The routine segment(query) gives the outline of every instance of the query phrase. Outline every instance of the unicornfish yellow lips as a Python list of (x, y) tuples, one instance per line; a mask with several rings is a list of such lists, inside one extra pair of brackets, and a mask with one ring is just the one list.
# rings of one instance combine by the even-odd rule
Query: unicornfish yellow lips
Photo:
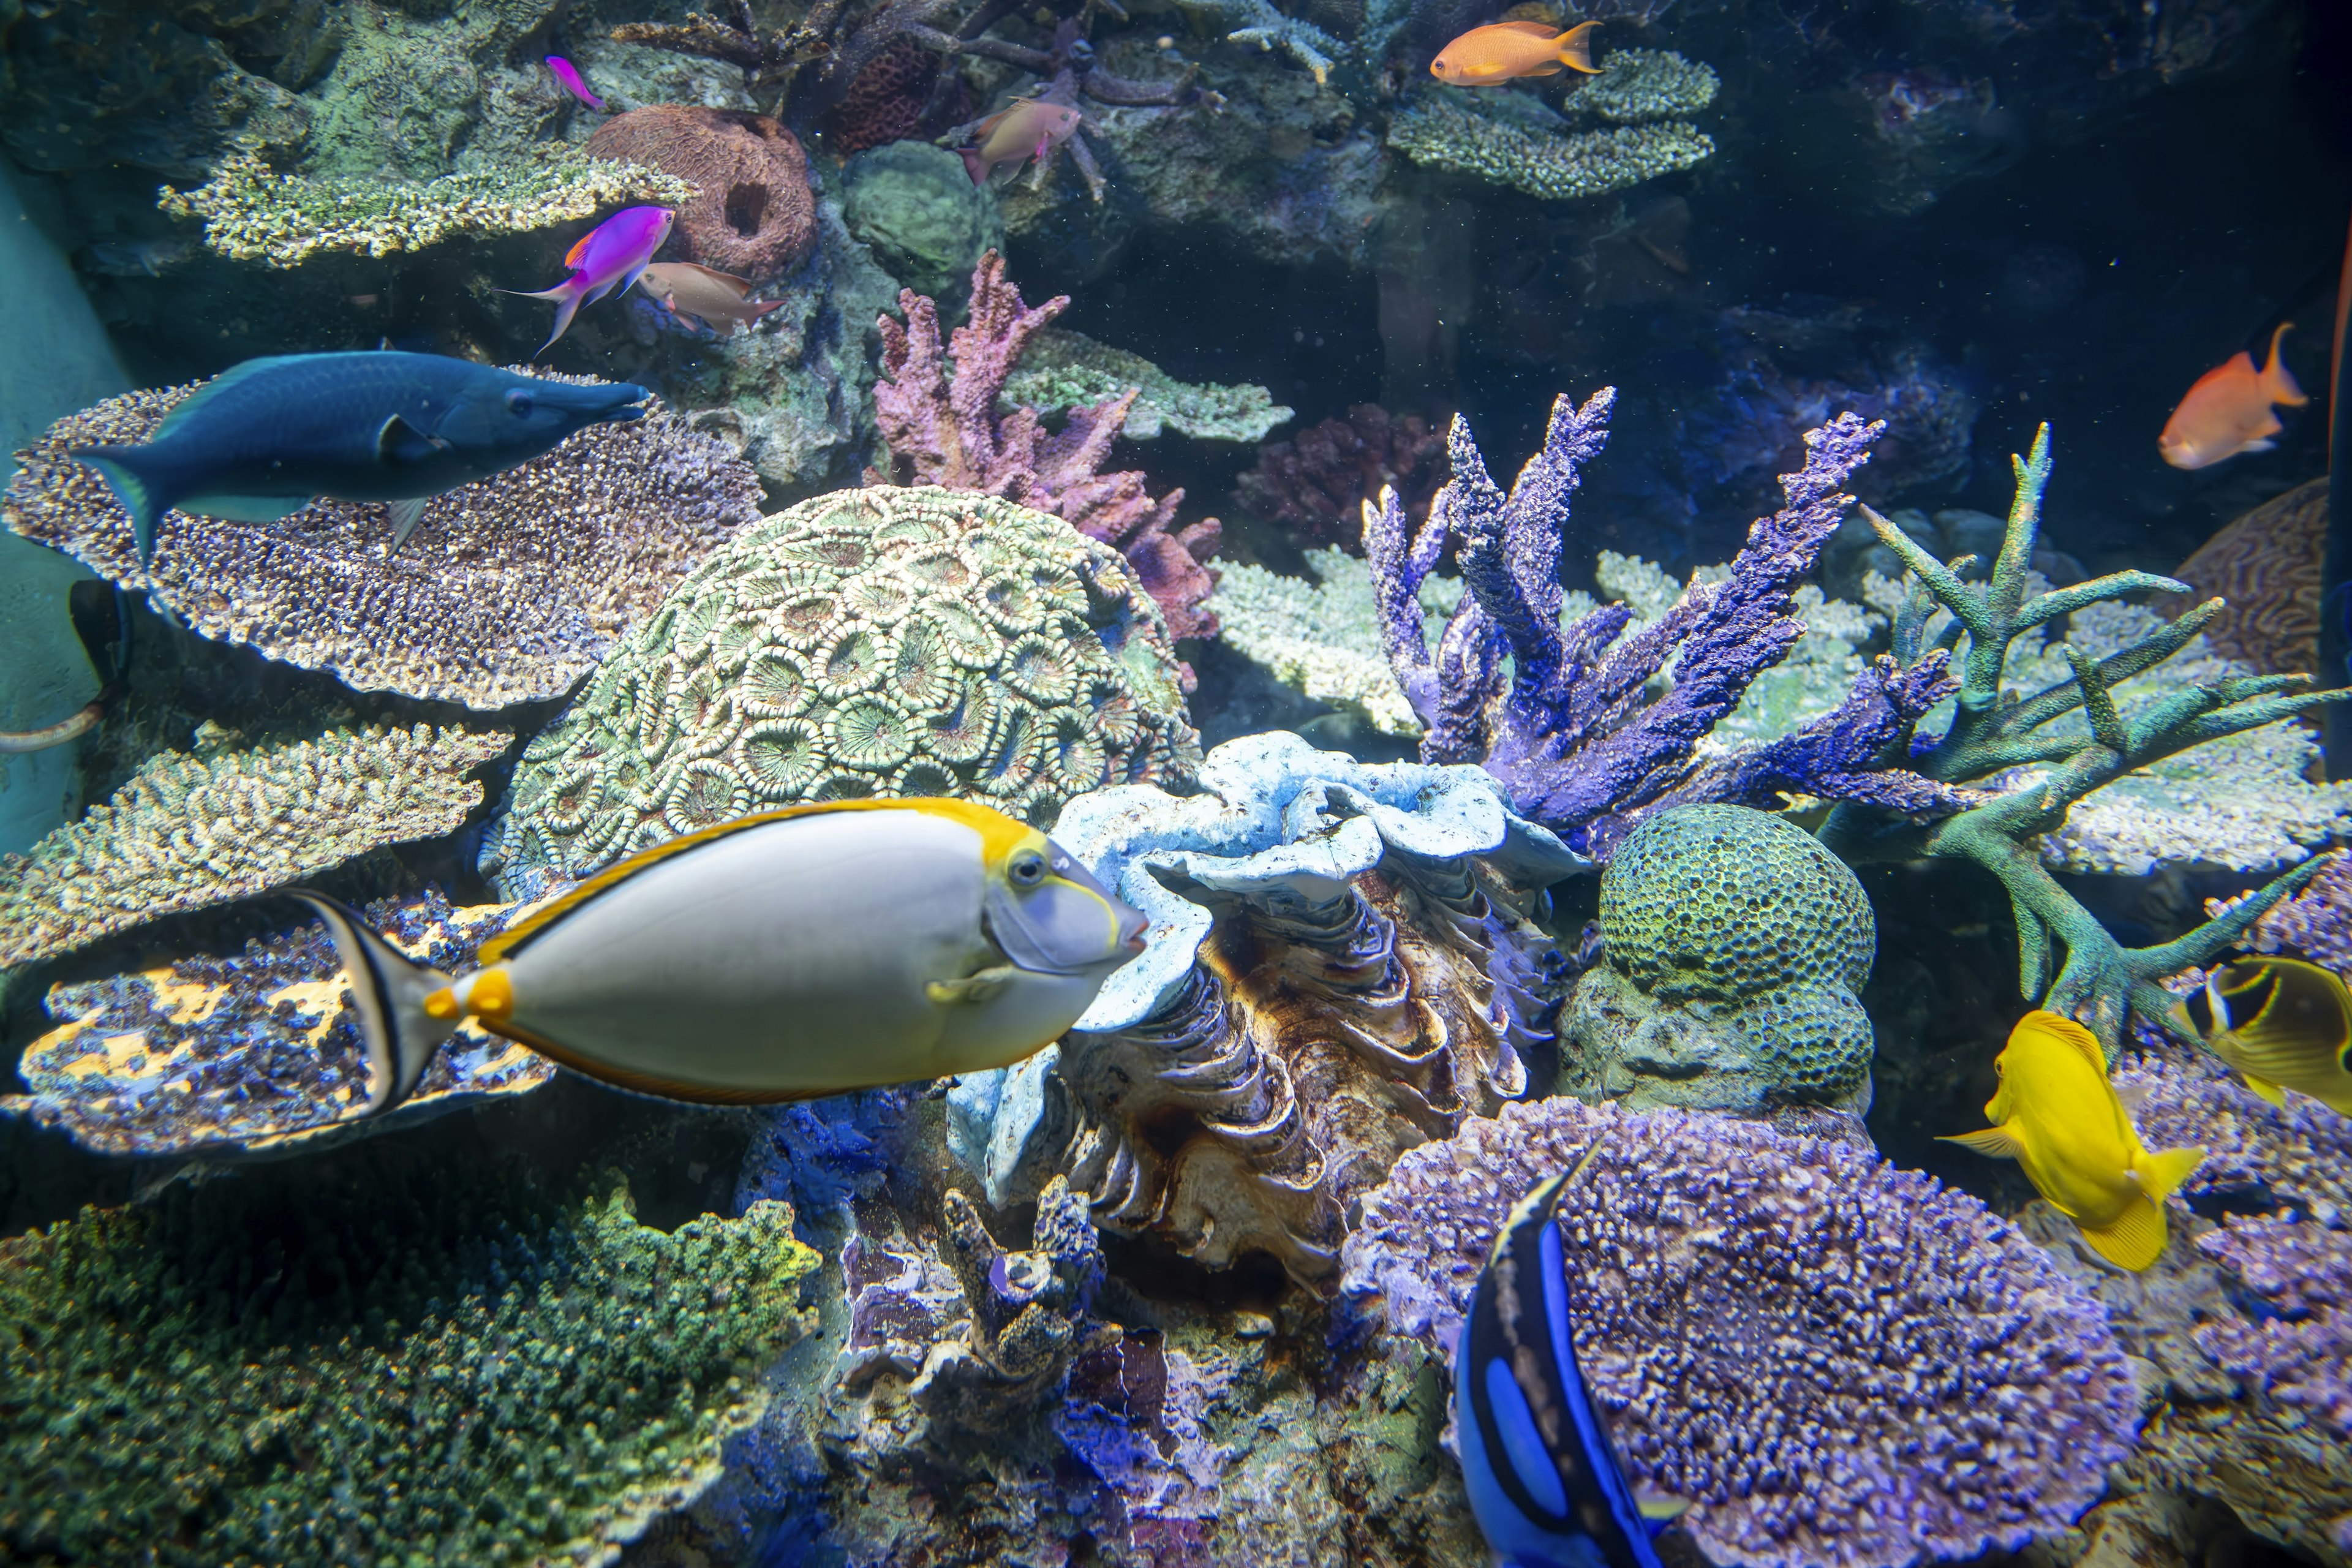
[(336, 900), (297, 889), (329, 925), (344, 965), (372, 1066), (371, 1115), (395, 1107), (414, 1090), (442, 1041), (467, 1018), (597, 1080), (640, 1092), (710, 1104), (786, 1100), (1009, 1066), (1058, 1037), (1076, 1021), (1109, 974), (1140, 950), (1146, 921), (1041, 832), (973, 802), (912, 799), (831, 803), (764, 813), (683, 837), (624, 860), (532, 911), (478, 952), (478, 967), (459, 977), (412, 962)]

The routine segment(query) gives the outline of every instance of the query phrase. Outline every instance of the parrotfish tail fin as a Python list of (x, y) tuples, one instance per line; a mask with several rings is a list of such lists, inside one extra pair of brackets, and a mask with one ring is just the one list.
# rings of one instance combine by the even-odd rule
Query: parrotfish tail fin
[(310, 889), (289, 889), (288, 894), (309, 904), (330, 929), (345, 971), (371, 1068), (371, 1085), (365, 1115), (378, 1115), (395, 1108), (414, 1092), (442, 1042), (457, 1030), (458, 1015), (437, 1020), (426, 1013), (425, 999), (452, 984), (449, 975), (407, 958), (341, 901)]
[(2134, 1166), (2141, 1185), (2150, 1198), (2159, 1203), (2178, 1190), (2203, 1161), (2206, 1151), (2200, 1147), (2188, 1147), (2146, 1155)]
[(2270, 346), (2267, 363), (2261, 373), (2264, 394), (2271, 403), (2299, 407), (2309, 401), (2281, 360), (2279, 346), (2281, 340), (2293, 326), (2292, 322), (2282, 322), (2275, 330)]
[(146, 463), (142, 448), (131, 445), (74, 449), (69, 455), (99, 470), (131, 520), (138, 555), (142, 568), (152, 562), (158, 521), (168, 504), (154, 477), (139, 471)]
[(1601, 68), (1592, 64), (1590, 36), (1599, 26), (1598, 21), (1583, 23), (1569, 30), (1560, 40), (1559, 62), (1565, 66), (1586, 74), (1599, 74)]
[(1996, 1127), (1961, 1134), (1940, 1137), (1937, 1141), (1954, 1142), (1969, 1148), (1980, 1153), (1998, 1158), (2016, 1158), (2022, 1150), (2015, 1136), (2003, 1128)]
[(2152, 1266), (2164, 1252), (2168, 1237), (2167, 1224), (2160, 1203), (2146, 1194), (2134, 1195), (2118, 1218), (2105, 1227), (2081, 1226), (2084, 1237), (2100, 1256), (2126, 1269), (2139, 1272)]

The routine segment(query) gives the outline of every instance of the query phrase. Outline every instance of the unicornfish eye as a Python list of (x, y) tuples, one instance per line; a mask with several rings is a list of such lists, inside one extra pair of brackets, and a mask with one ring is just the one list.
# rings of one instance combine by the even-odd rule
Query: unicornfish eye
[(1043, 855), (1033, 849), (1020, 851), (1012, 859), (1008, 868), (1009, 879), (1017, 887), (1033, 888), (1042, 883), (1047, 873), (1047, 864)]
[(532, 414), (534, 405), (532, 397), (528, 392), (518, 389), (509, 391), (506, 397), (506, 405), (511, 414), (518, 417), (528, 417)]

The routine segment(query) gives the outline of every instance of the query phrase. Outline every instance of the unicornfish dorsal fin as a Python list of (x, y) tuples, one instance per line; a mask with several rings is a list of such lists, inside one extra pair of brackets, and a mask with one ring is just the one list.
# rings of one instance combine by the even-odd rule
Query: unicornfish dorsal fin
[(445, 1020), (427, 1014), (425, 999), (452, 984), (450, 975), (409, 959), (367, 924), (360, 915), (341, 901), (310, 889), (289, 889), (288, 894), (309, 904), (330, 929), (345, 972), (371, 1068), (370, 1094), (363, 1113), (373, 1116), (395, 1108), (414, 1092), (443, 1040), (455, 1032), (459, 1019), (454, 1010)]

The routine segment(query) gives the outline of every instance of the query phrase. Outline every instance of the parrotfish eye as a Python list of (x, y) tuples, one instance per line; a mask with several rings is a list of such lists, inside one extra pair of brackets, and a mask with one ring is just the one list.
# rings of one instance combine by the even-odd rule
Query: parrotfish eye
[(1033, 888), (1042, 884), (1047, 874), (1048, 868), (1045, 857), (1034, 849), (1024, 849), (1013, 856), (1008, 867), (1008, 878), (1017, 887)]
[(533, 399), (528, 392), (516, 388), (507, 393), (506, 403), (510, 414), (520, 418), (527, 418), (532, 414), (534, 406)]

